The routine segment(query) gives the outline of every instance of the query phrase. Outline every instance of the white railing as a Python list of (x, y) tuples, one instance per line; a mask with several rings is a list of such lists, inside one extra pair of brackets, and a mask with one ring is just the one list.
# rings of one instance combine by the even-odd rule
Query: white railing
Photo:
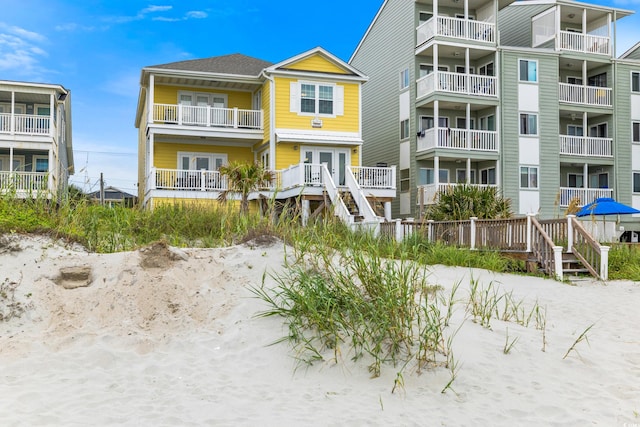
[(612, 138), (607, 138), (585, 137), (576, 136), (560, 135), (560, 154), (580, 156), (601, 157), (612, 157)]
[(334, 214), (340, 218), (345, 224), (354, 224), (354, 216), (350, 214), (348, 209), (343, 201), (328, 169), (325, 165), (320, 165), (321, 173), (322, 178), (325, 184), (325, 188), (330, 200), (334, 207)]
[(493, 97), (497, 96), (496, 88), (497, 86), (497, 78), (493, 76), (488, 76), (438, 71), (436, 71), (422, 77), (416, 81), (417, 87), (417, 99), (426, 96), (436, 91), (481, 96)]
[(487, 22), (472, 20), (466, 20), (462, 18), (456, 18), (441, 16), (433, 17), (416, 28), (418, 46), (436, 36), (441, 36), (491, 43), (495, 43), (495, 24)]
[(569, 206), (571, 200), (576, 199), (579, 201), (578, 206), (583, 206), (594, 201), (598, 198), (603, 197), (613, 197), (613, 189), (585, 188), (580, 188), (560, 187), (560, 201), (559, 205), (564, 207)]
[[(18, 134), (37, 135), (49, 135), (50, 133), (51, 120), (50, 116), (44, 116), (20, 114), (14, 114), (14, 121), (15, 125), (14, 129), (14, 133)], [(11, 113), (2, 113), (0, 116), (0, 133), (11, 133)]]
[(570, 84), (559, 82), (559, 101), (564, 102), (578, 104), (584, 104), (598, 106), (612, 106), (612, 100), (611, 96), (612, 92), (611, 88)]
[(432, 128), (424, 131), (424, 136), (420, 135), (417, 140), (417, 151), (421, 151), (433, 148), (443, 148), (480, 151), (494, 152), (498, 151), (497, 142), (497, 131), (473, 130), (461, 129), (439, 128)]
[(173, 169), (153, 168), (148, 178), (148, 189), (187, 191), (222, 191), (228, 189), (226, 177), (222, 175), (217, 171), (199, 170), (181, 170)]
[(593, 53), (607, 55), (611, 55), (611, 42), (609, 37), (586, 34), (566, 31), (560, 31), (559, 45), (559, 49), (566, 50), (587, 53)]
[(378, 221), (378, 217), (368, 201), (364, 192), (363, 192), (361, 187), (358, 183), (350, 167), (348, 165), (345, 169), (345, 184), (348, 188), (362, 218), (367, 222)]
[(0, 189), (4, 191), (38, 191), (47, 190), (48, 184), (47, 173), (35, 172), (16, 172), (2, 171), (0, 174)]
[(235, 108), (219, 108), (208, 106), (194, 106), (167, 104), (154, 104), (153, 109), (153, 123), (214, 127), (238, 128), (247, 129), (263, 129), (263, 114), (262, 110), (250, 110)]
[(396, 189), (396, 167), (370, 167), (352, 166), (351, 169), (356, 180), (362, 188), (377, 189)]
[(474, 187), (484, 188), (493, 187), (497, 187), (497, 185), (491, 184), (474, 184), (452, 183), (441, 183), (437, 184), (430, 184), (418, 186), (418, 191), (417, 204), (420, 204), (420, 191), (423, 195), (423, 199), (424, 204), (433, 204), (437, 202), (437, 197), (438, 193), (447, 191), (452, 188), (456, 186), (466, 185)]

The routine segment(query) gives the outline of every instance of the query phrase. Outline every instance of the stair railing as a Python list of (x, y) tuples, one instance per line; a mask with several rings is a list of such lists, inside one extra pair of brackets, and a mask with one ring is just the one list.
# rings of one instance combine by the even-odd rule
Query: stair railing
[(354, 223), (354, 216), (350, 214), (348, 209), (341, 197), (333, 179), (326, 165), (327, 164), (322, 164), (323, 183), (327, 194), (331, 202), (334, 206), (334, 213), (346, 224), (350, 225)]
[(589, 234), (574, 216), (570, 219), (573, 232), (572, 247), (572, 251), (575, 255), (589, 271), (593, 276), (604, 280), (608, 280), (608, 246), (602, 246)]
[(360, 214), (366, 222), (377, 222), (379, 219), (367, 199), (362, 189), (355, 178), (350, 167), (348, 165), (345, 169), (345, 183), (349, 190)]
[(563, 246), (557, 246), (546, 232), (538, 220), (533, 216), (529, 216), (531, 223), (531, 251), (548, 276), (555, 277), (559, 280), (563, 280), (562, 255)]

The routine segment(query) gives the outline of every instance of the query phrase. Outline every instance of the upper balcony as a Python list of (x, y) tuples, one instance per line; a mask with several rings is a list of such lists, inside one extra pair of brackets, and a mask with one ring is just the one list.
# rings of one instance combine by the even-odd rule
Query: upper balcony
[(478, 42), (489, 45), (496, 43), (496, 32), (494, 23), (454, 17), (440, 16), (435, 16), (418, 26), (416, 38), (418, 47), (436, 37), (444, 37), (458, 40)]
[(612, 146), (612, 138), (588, 137), (580, 136), (560, 135), (560, 154), (569, 156), (588, 157), (606, 157), (611, 158), (613, 157)]
[(559, 82), (559, 101), (566, 103), (600, 107), (612, 107), (612, 88), (581, 85), (565, 83)]
[(455, 94), (468, 95), (492, 98), (497, 98), (497, 78), (492, 76), (458, 73), (439, 71), (435, 71), (417, 80), (417, 98), (419, 99), (437, 92), (441, 92), (449, 94)]
[(417, 141), (417, 152), (425, 151), (430, 149), (441, 148), (457, 150), (498, 153), (498, 139), (496, 131), (439, 128), (433, 128), (422, 131), (419, 135)]
[(45, 116), (22, 114), (0, 113), (0, 134), (16, 135), (43, 136), (48, 136), (53, 135), (52, 121), (50, 116)]
[(579, 33), (572, 31), (560, 31), (558, 39), (558, 49), (574, 52), (594, 54), (611, 55), (611, 41), (610, 37)]

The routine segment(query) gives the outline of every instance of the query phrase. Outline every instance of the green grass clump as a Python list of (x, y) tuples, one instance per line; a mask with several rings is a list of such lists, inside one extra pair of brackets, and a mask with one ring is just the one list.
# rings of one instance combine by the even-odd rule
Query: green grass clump
[(640, 281), (640, 245), (628, 245), (622, 244), (620, 245), (613, 245), (609, 252), (609, 280), (627, 280)]

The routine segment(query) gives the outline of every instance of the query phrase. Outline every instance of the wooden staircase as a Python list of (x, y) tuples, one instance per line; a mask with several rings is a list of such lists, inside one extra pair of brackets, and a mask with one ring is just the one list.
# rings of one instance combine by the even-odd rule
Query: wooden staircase
[(340, 191), (340, 196), (343, 202), (347, 208), (349, 212), (354, 218), (354, 222), (361, 222), (365, 218), (361, 215), (358, 207), (354, 200), (352, 195), (350, 191)]

